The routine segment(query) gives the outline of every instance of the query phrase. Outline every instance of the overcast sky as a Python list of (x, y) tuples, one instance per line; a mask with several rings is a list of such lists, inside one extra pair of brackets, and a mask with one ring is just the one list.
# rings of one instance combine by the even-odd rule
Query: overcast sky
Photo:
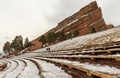
[[(0, 51), (2, 51), (3, 44), (7, 41), (9, 41), (13, 40), (16, 35), (22, 35), (24, 38), (27, 37), (31, 40), (37, 37), (54, 27), (58, 25), (56, 24), (61, 21), (65, 18), (73, 14), (78, 11), (84, 6), (93, 1), (94, 0), (0, 0)], [(115, 25), (115, 26), (120, 25), (120, 0), (96, 0), (98, 4), (102, 9), (103, 15), (107, 24), (111, 23)]]

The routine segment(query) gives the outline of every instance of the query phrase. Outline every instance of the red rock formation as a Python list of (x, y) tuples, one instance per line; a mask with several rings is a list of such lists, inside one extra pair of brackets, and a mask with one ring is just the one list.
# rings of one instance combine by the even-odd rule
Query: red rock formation
[(42, 48), (42, 43), (38, 41), (35, 41), (35, 40), (31, 42), (31, 45), (29, 49), (31, 51), (36, 50), (40, 48)]
[[(83, 35), (93, 33), (92, 31), (94, 30), (95, 32), (102, 31), (108, 29), (108, 27), (105, 22), (103, 18), (102, 12), (100, 6), (99, 8), (96, 2), (97, 1), (94, 1), (84, 7), (79, 11), (71, 16), (65, 19), (59, 23), (58, 22), (58, 26), (57, 26), (46, 33), (43, 35), (46, 35), (51, 32), (55, 32), (64, 31), (65, 33), (72, 32), (77, 29), (80, 33), (79, 35)], [(109, 27), (110, 29), (110, 26)], [(112, 26), (111, 27), (112, 29)]]
[(64, 31), (66, 33), (71, 32), (76, 29), (80, 32), (80, 35), (84, 35), (87, 34), (92, 33), (93, 28), (96, 32), (99, 31), (105, 30), (107, 29), (107, 25), (106, 25), (102, 16), (102, 12), (100, 6), (99, 8), (95, 0), (94, 2), (93, 2), (84, 7), (78, 12), (62, 21), (63, 22), (58, 23), (58, 26), (54, 29), (56, 29), (55, 32)]

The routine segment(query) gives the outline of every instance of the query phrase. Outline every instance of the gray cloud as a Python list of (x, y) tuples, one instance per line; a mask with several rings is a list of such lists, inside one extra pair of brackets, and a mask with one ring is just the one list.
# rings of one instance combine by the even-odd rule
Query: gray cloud
[[(16, 35), (22, 35), (25, 39), (25, 37), (29, 37), (30, 41), (31, 40), (44, 33), (57, 25), (57, 23), (61, 21), (67, 17), (71, 15), (80, 10), (80, 8), (81, 8), (89, 3), (94, 0), (0, 0), (0, 45), (0, 50), (2, 50), (2, 48), (3, 44), (7, 41), (11, 41)], [(103, 15), (107, 23), (111, 23), (115, 25), (119, 25), (120, 23), (120, 4), (119, 6), (120, 1), (118, 0), (95, 0), (97, 1), (99, 6), (101, 7), (103, 11)]]

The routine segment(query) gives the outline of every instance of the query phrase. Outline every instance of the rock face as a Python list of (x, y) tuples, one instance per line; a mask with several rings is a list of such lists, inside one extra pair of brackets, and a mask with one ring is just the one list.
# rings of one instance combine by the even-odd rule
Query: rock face
[(42, 43), (38, 41), (33, 41), (32, 40), (31, 45), (29, 48), (30, 51), (36, 50), (42, 47)]
[(59, 23), (58, 24), (57, 26), (46, 33), (43, 35), (46, 35), (51, 32), (55, 32), (56, 33), (61, 31), (65, 31), (63, 32), (66, 33), (73, 32), (74, 30), (78, 30), (80, 34), (78, 35), (81, 35), (79, 36), (88, 34), (95, 32), (102, 31), (108, 29), (109, 27), (108, 28), (103, 18), (102, 12), (100, 6), (99, 8), (96, 2), (97, 1), (94, 1), (84, 7), (79, 11), (71, 16), (65, 19)]
[(107, 25), (106, 25), (102, 16), (101, 8), (99, 7), (98, 6), (96, 2), (96, 1), (93, 2), (84, 7), (78, 12), (62, 21), (63, 22), (58, 23), (58, 25), (55, 29), (55, 32), (64, 31), (65, 33), (72, 32), (75, 30), (78, 30), (80, 34), (78, 35), (83, 35), (91, 33), (93, 33), (92, 31), (94, 30), (95, 32), (105, 30), (107, 29)]

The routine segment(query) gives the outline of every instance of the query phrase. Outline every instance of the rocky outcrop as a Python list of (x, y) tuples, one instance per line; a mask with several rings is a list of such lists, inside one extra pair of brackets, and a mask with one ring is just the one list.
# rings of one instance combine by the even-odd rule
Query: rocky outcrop
[(66, 33), (71, 32), (76, 29), (80, 32), (80, 35), (84, 35), (87, 34), (92, 33), (93, 28), (95, 31), (95, 32), (105, 30), (107, 29), (107, 25), (106, 25), (104, 20), (102, 16), (103, 16), (102, 13), (100, 6), (99, 8), (98, 6), (96, 2), (96, 1), (93, 2), (84, 7), (78, 12), (62, 21), (63, 22), (58, 23), (58, 27), (57, 25), (56, 30), (55, 32), (64, 31)]
[(108, 24), (107, 27), (109, 29), (114, 28), (114, 25), (112, 24)]
[(96, 32), (101, 31), (108, 29), (108, 28), (112, 28), (112, 26), (110, 26), (108, 27), (105, 22), (103, 18), (102, 12), (100, 6), (99, 8), (96, 2), (96, 1), (94, 1), (84, 7), (79, 11), (76, 13), (65, 19), (59, 23), (58, 24), (57, 26), (46, 33), (43, 35), (46, 35), (51, 32), (56, 32), (56, 33), (61, 31), (65, 31), (63, 32), (66, 33), (73, 32), (74, 30), (78, 30), (80, 34), (78, 35), (83, 35), (93, 33), (93, 29), (95, 33)]
[(70, 23), (75, 20), (80, 18), (94, 10), (98, 8), (97, 3), (95, 1), (91, 3), (84, 7), (78, 12), (69, 17), (65, 19), (59, 23), (58, 22), (58, 26), (55, 28), (60, 27), (67, 25), (69, 23)]

